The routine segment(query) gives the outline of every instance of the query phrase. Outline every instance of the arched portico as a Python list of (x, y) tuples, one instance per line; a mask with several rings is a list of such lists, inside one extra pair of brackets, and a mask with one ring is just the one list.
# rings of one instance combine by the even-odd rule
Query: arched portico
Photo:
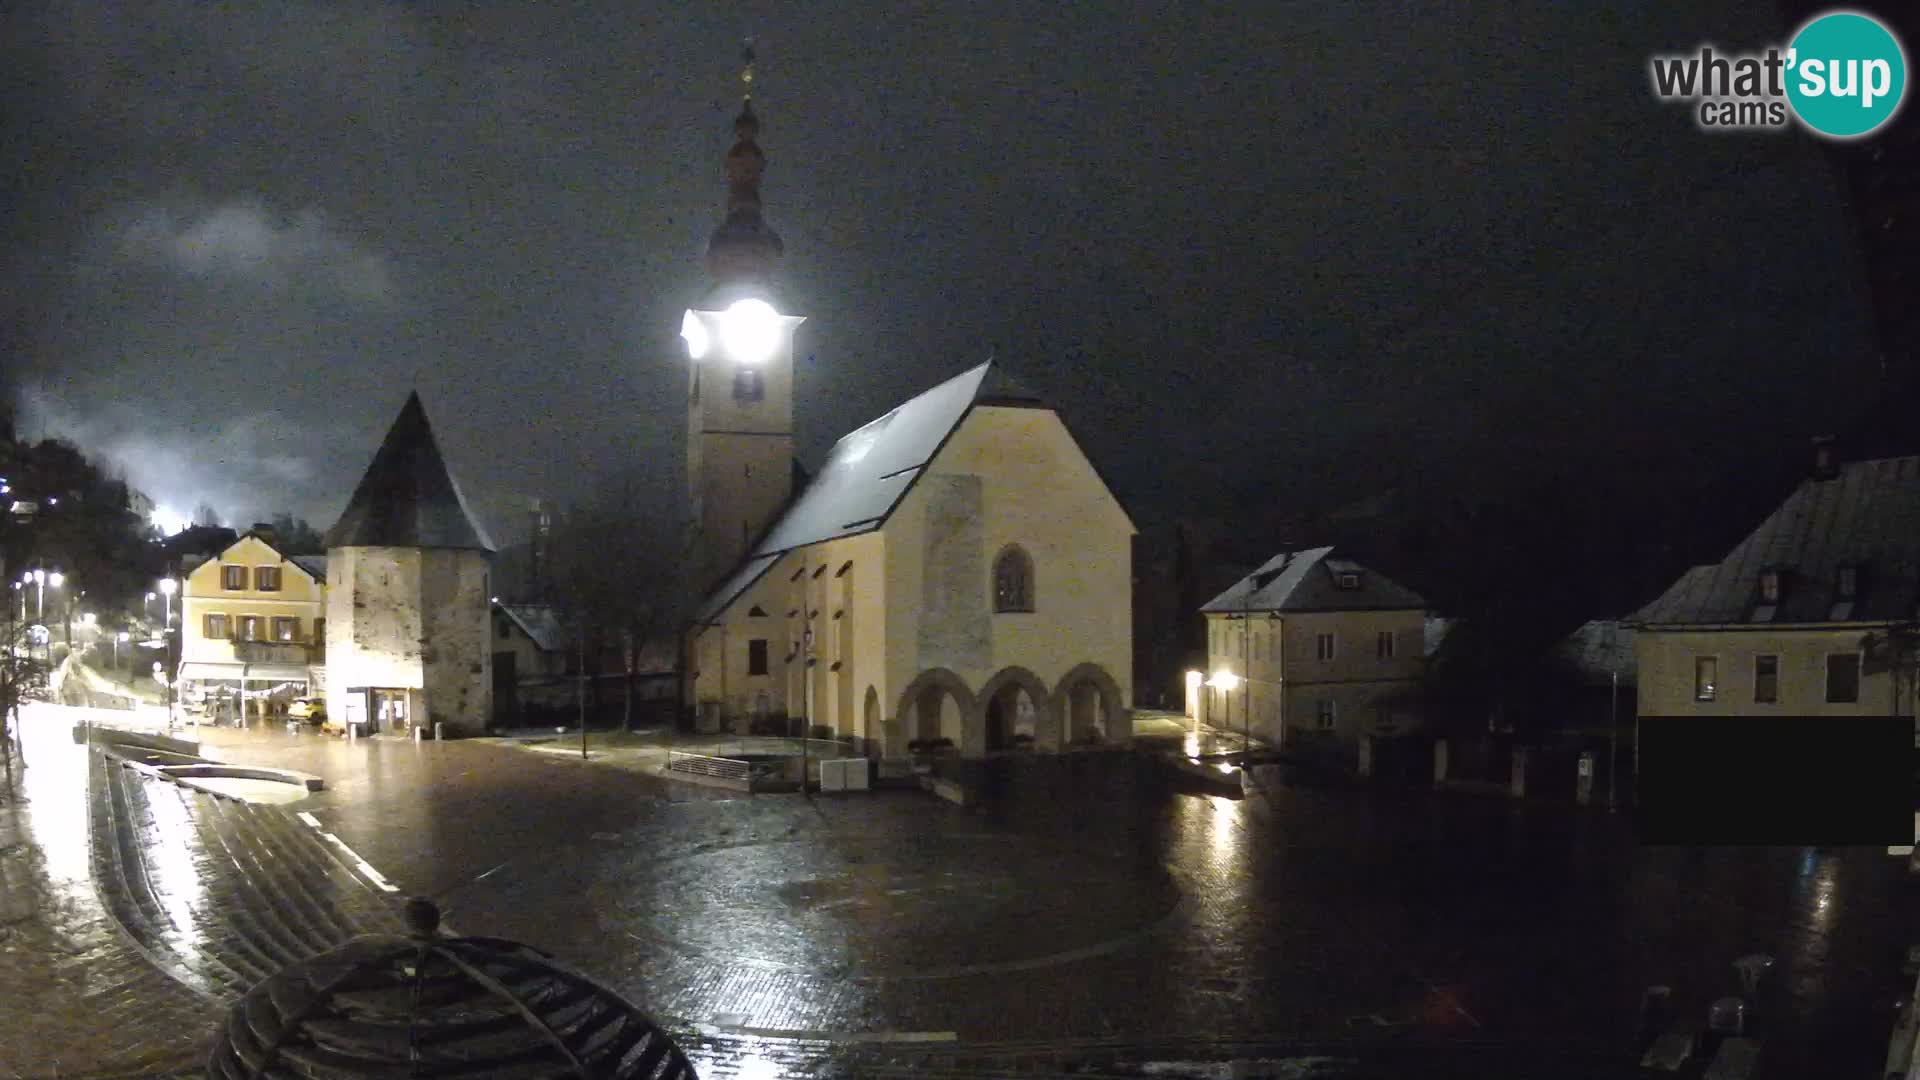
[(959, 676), (946, 668), (933, 668), (922, 672), (904, 689), (897, 702), (895, 715), (898, 719), (902, 733), (907, 741), (949, 738), (963, 753), (978, 753), (978, 749), (969, 749), (968, 719), (975, 715), (975, 696)]
[(1058, 750), (1061, 732), (1049, 707), (1050, 696), (1044, 682), (1028, 668), (1011, 665), (997, 673), (982, 686), (976, 701), (977, 720), (978, 744), (982, 752), (1010, 749), (1018, 730), (1019, 700), (1024, 696), (1031, 704), (1034, 728), (1032, 733), (1035, 749)]
[(1099, 742), (1124, 745), (1131, 741), (1131, 721), (1118, 682), (1100, 665), (1089, 662), (1075, 666), (1057, 683), (1049, 699), (1050, 709), (1063, 746)]

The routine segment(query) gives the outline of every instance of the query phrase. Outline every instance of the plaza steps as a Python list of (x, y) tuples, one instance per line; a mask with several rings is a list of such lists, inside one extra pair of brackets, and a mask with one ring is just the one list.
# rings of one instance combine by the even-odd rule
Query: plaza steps
[(256, 805), (143, 775), (108, 753), (95, 751), (90, 768), (90, 845), (95, 884), (110, 914), (138, 949), (159, 968), (209, 999), (228, 1003), (285, 965), (331, 950), (364, 932), (400, 933), (403, 925), (391, 905), (334, 853), (318, 834), (278, 807)]

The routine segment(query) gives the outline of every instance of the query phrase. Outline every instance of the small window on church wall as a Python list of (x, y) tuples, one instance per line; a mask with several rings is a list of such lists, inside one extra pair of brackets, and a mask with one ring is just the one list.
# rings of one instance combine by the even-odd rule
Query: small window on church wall
[(733, 395), (738, 402), (758, 402), (764, 398), (764, 377), (762, 372), (756, 368), (742, 367), (735, 371)]
[(750, 639), (749, 644), (749, 675), (767, 675), (769, 670), (768, 643), (767, 639)]
[(1034, 610), (1034, 587), (1032, 562), (1026, 552), (1018, 546), (1010, 546), (999, 555), (994, 565), (994, 604), (996, 612), (1030, 612)]

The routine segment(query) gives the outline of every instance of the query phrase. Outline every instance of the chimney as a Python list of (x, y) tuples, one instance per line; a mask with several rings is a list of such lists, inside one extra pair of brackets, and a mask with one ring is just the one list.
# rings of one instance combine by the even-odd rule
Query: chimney
[(255, 522), (248, 531), (259, 536), (271, 544), (277, 539), (277, 533), (272, 523)]
[(1814, 456), (1813, 460), (1812, 479), (1819, 481), (1829, 481), (1838, 477), (1841, 464), (1840, 453), (1837, 439), (1830, 435), (1822, 435), (1813, 440)]

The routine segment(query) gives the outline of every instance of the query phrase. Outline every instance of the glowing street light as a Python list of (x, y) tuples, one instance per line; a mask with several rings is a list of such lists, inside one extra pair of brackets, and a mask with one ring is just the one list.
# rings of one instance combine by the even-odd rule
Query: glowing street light
[(178, 581), (170, 577), (162, 579), (159, 583), (159, 589), (165, 599), (165, 627), (171, 628), (171, 601), (172, 597), (179, 587)]
[[(1238, 688), (1242, 680), (1239, 676), (1224, 667), (1215, 671), (1206, 684), (1221, 691), (1223, 704), (1221, 727), (1230, 731), (1231, 696), (1234, 690)], [(1250, 749), (1250, 735), (1243, 743), (1243, 754)], [(1246, 708), (1250, 711), (1250, 703)]]

